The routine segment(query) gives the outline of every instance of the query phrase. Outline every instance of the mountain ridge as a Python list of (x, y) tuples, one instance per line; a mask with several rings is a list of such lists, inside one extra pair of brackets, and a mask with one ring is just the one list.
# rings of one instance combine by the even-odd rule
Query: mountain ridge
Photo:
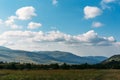
[(102, 62), (104, 64), (110, 63), (113, 62), (120, 62), (120, 54), (116, 54), (118, 55), (114, 55), (107, 59)]
[(62, 63), (75, 64), (81, 64), (85, 63), (94, 64), (98, 63), (106, 59), (106, 57), (101, 56), (97, 57), (99, 56), (95, 57), (96, 56), (87, 57), (83, 56), (85, 57), (78, 56), (74, 54), (69, 52), (57, 51), (40, 51), (34, 52), (19, 50), (14, 50), (4, 47), (0, 46), (0, 61), (13, 62), (29, 63), (44, 64), (58, 63)]

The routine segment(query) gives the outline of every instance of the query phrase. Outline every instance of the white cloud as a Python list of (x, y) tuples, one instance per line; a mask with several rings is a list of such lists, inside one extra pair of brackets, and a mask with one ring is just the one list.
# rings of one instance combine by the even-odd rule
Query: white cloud
[(110, 9), (112, 7), (108, 6), (108, 4), (116, 2), (118, 0), (102, 0), (100, 4), (101, 4), (102, 8), (102, 9), (106, 9), (106, 8)]
[(28, 29), (35, 29), (41, 27), (43, 25), (41, 23), (31, 22), (28, 24)]
[(8, 17), (8, 18), (5, 22), (7, 26), (12, 25), (16, 22), (15, 21), (16, 17), (15, 16), (12, 16)]
[(85, 17), (84, 15), (85, 19), (96, 18), (94, 17), (98, 16), (102, 14), (102, 10), (97, 7), (91, 6), (86, 6), (84, 9), (84, 13)]
[(74, 35), (75, 40), (73, 41), (78, 41), (79, 43), (83, 42), (81, 43), (87, 45), (102, 46), (108, 46), (112, 45), (115, 41), (115, 40), (112, 36), (112, 40), (110, 39), (111, 37), (101, 37), (95, 32), (93, 31), (95, 30), (91, 30), (81, 35), (75, 36)]
[[(20, 29), (24, 27), (15, 23), (18, 21), (19, 21), (19, 22), (23, 20), (28, 20), (32, 18), (32, 17), (37, 15), (35, 12), (35, 8), (31, 6), (26, 6), (28, 7), (23, 7), (18, 9), (17, 11), (16, 9), (16, 15), (8, 17), (8, 19), (4, 21), (1, 19), (0, 20), (0, 25), (6, 26), (11, 28), (12, 29)], [(34, 22), (30, 22), (28, 26), (29, 29), (32, 29), (37, 28), (42, 26), (42, 24)]]
[(114, 54), (120, 52), (120, 42), (116, 42), (116, 41), (113, 36), (107, 37), (102, 37), (98, 35), (95, 31), (91, 30), (87, 32), (82, 34), (76, 35), (71, 35), (63, 33), (59, 31), (42, 32), (42, 31), (37, 32), (27, 31), (7, 31), (1, 34), (0, 35), (0, 45), (6, 46), (15, 49), (30, 50), (59, 50), (68, 51), (81, 56), (82, 55), (109, 55)]
[(108, 36), (108, 40), (111, 42), (115, 42), (116, 41), (113, 36), (109, 37)]
[(5, 40), (0, 40), (0, 45), (3, 46), (8, 42)]
[(23, 26), (15, 24), (14, 24), (10, 26), (12, 27), (10, 28), (15, 29), (22, 29)]
[(8, 18), (4, 23), (4, 25), (5, 25), (12, 28), (13, 29), (19, 29), (23, 27), (16, 24), (15, 25), (15, 20), (18, 18), (15, 16), (11, 16), (9, 17)]
[(56, 0), (52, 0), (52, 3), (53, 5), (57, 5), (58, 1)]
[(92, 27), (97, 28), (102, 27), (104, 25), (100, 22), (93, 22), (92, 25)]
[(52, 31), (45, 33), (41, 31), (40, 32), (24, 31), (10, 31), (4, 32), (4, 33), (0, 35), (0, 39), (4, 40), (3, 39), (10, 41), (8, 40), (15, 40), (16, 42), (22, 39), (25, 40), (30, 40), (37, 43), (38, 41), (38, 43), (41, 42), (61, 42), (65, 44), (67, 43), (68, 44), (77, 44), (75, 43), (79, 44), (92, 45), (100, 46), (104, 46), (107, 45), (105, 46), (112, 45), (114, 43), (115, 43), (116, 40), (112, 37), (101, 37), (97, 35), (99, 34), (95, 33), (93, 30), (89, 31), (83, 34), (77, 35), (71, 36), (73, 35), (66, 34), (59, 31)]
[(0, 25), (2, 25), (3, 24), (3, 20), (1, 18), (0, 20)]
[(31, 6), (26, 6), (28, 7), (23, 7), (19, 9), (16, 11), (16, 16), (17, 14), (18, 19), (23, 20), (27, 20), (32, 18), (32, 17), (37, 15), (35, 12), (35, 8)]

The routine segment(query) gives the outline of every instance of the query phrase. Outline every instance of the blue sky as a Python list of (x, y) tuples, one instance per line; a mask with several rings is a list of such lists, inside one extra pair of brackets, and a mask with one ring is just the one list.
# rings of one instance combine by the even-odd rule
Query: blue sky
[(118, 0), (14, 0), (10, 1), (6, 0), (0, 0), (0, 44), (1, 46), (5, 46), (13, 49), (30, 50), (58, 50), (71, 52), (73, 53), (81, 56), (98, 55), (110, 56), (111, 55), (120, 53), (120, 26), (120, 13), (119, 15), (120, 9), (120, 1)]

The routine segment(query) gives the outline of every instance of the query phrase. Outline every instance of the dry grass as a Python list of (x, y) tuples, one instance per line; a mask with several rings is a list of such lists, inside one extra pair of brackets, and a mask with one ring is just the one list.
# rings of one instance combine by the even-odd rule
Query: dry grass
[(19, 71), (11, 70), (0, 70), (0, 80), (120, 80), (120, 70), (33, 70), (29, 71), (25, 70), (23, 71), (17, 70)]

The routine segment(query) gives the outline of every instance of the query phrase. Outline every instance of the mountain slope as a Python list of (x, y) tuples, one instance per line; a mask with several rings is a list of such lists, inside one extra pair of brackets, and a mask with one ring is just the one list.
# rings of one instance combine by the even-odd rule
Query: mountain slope
[(15, 62), (30, 63), (44, 64), (57, 63), (64, 63), (75, 64), (79, 64), (86, 63), (93, 64), (98, 63), (106, 59), (106, 57), (99, 56), (95, 57), (83, 57), (77, 56), (73, 54), (68, 52), (54, 51), (45, 51), (33, 52), (18, 50), (14, 50), (4, 47), (0, 46), (0, 61)]
[[(40, 54), (44, 54), (50, 57), (52, 57), (56, 59), (57, 61), (69, 63), (74, 63), (79, 64), (88, 63), (93, 64), (98, 63), (106, 59), (107, 58), (102, 56), (98, 56), (92, 57), (93, 56), (89, 57), (81, 57), (68, 52), (54, 51), (42, 51), (44, 52), (39, 52)], [(98, 58), (99, 58), (99, 59), (98, 60)], [(100, 58), (101, 58), (101, 59), (100, 60)]]
[(113, 62), (120, 62), (120, 55), (114, 55), (109, 58), (103, 61), (102, 63), (105, 64)]

